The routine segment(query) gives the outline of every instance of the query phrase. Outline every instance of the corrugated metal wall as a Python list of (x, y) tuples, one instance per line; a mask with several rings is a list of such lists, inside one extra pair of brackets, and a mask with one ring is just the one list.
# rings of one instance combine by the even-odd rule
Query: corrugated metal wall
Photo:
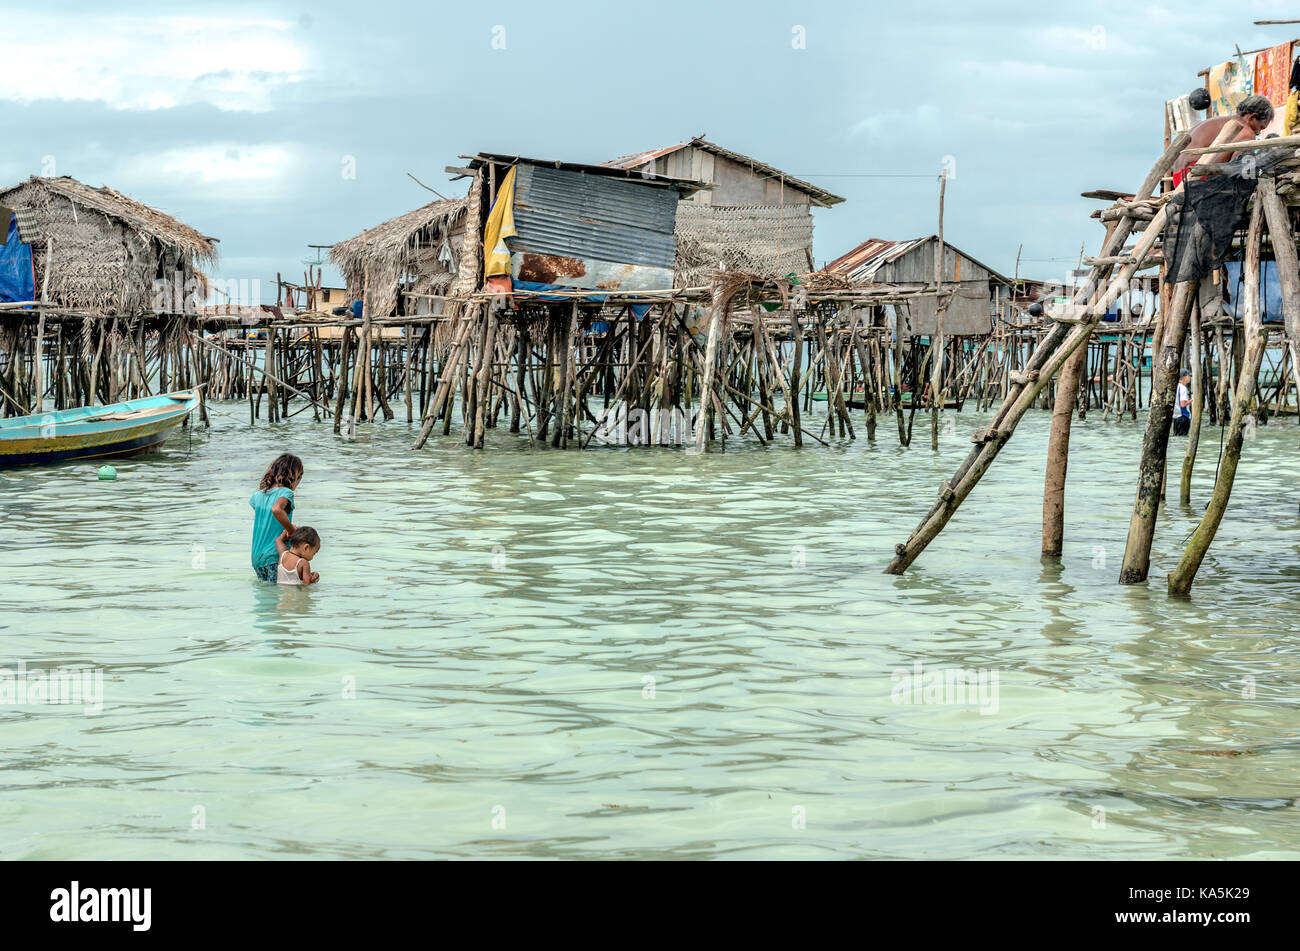
[(676, 253), (675, 223), (678, 194), (674, 189), (600, 177), (569, 170), (530, 165), (518, 165), (514, 213), (518, 236), (510, 241), (512, 251), (585, 258), (615, 263), (673, 269)]

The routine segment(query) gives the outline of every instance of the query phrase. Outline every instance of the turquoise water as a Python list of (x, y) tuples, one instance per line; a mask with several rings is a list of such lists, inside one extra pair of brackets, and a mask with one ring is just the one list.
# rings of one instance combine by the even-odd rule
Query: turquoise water
[[(951, 526), (904, 578), (879, 573), (988, 417), (962, 412), (934, 455), (918, 418), (916, 446), (902, 451), (886, 426), (877, 445), (756, 449), (731, 440), (726, 453), (695, 457), (675, 449), (526, 450), (527, 440), (492, 431), (493, 451), (471, 453), (453, 435), (412, 454), (407, 424), (364, 425), (351, 443), (305, 418), (251, 429), (234, 403), (205, 430), (175, 435), (161, 456), (118, 462), (118, 482), (97, 482), (94, 463), (0, 473), (3, 668), (101, 667), (103, 712), (72, 706), (4, 705), (0, 853), (10, 858), (850, 857), (1293, 857), (1300, 855), (1300, 752), (1297, 492), (1287, 464), (1300, 440), (1294, 421), (1270, 423), (1248, 444), (1229, 513), (1191, 600), (1170, 600), (1162, 585), (1209, 492), (1220, 432), (1206, 429), (1191, 512), (1174, 505), (1160, 516), (1152, 586), (1117, 586), (1141, 431), (1092, 416), (1075, 426), (1063, 562), (1041, 563), (1038, 538), (1048, 413), (1032, 414)], [(248, 564), (249, 497), (270, 458), (287, 449), (307, 460), (296, 516), (322, 533), (319, 588), (282, 590), (255, 582)], [(979, 703), (895, 703), (895, 671), (972, 670), (998, 686)]]

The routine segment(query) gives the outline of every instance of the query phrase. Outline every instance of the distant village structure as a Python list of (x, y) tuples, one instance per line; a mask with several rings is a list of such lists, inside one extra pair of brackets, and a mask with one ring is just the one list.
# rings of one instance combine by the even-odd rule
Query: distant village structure
[(406, 314), (433, 314), (441, 312), (441, 300), (456, 275), (463, 248), (467, 202), (463, 199), (438, 199), (414, 210), (376, 225), (357, 235), (334, 244), (330, 250), (331, 261), (344, 276), (347, 292), (337, 300), (322, 298), (320, 305), (329, 309), (364, 298), (371, 317), (388, 317)]
[[(291, 418), (293, 399), (307, 400), (313, 419), (331, 419), (336, 431), (400, 414), (422, 422), (417, 446), (459, 417), (467, 444), (480, 448), (504, 414), (512, 432), (557, 445), (693, 441), (700, 450), (735, 436), (821, 442), (855, 433), (849, 410), (863, 408), (868, 436), (875, 437), (877, 414), (896, 418), (900, 442), (910, 443), (914, 413), (925, 407), (937, 428), (937, 408), (999, 395), (1039, 329), (1005, 319), (1013, 310), (1005, 278), (957, 249), (946, 247), (943, 280), (934, 286), (934, 238), (866, 243), (820, 271), (813, 260), (813, 209), (834, 207), (844, 199), (757, 159), (698, 138), (596, 165), (489, 152), (466, 154), (446, 171), (470, 186), (461, 197), (439, 198), (327, 246), (345, 286), (327, 287), (314, 264), (298, 276), (277, 274), (275, 304), (242, 304), (231, 299), (198, 309), (149, 299), (154, 283), (170, 274), (207, 288), (197, 265), (212, 258), (212, 240), (109, 189), (93, 190), (67, 180), (34, 180), (16, 197), (12, 254), (33, 253), (49, 288), (25, 284), (0, 301), (10, 338), (0, 342), (0, 384), (9, 383), (5, 412), (19, 415), (57, 385), (56, 402), (151, 393), (166, 383), (204, 381), (206, 399), (247, 398), (251, 420)], [(69, 364), (62, 327), (52, 341), (44, 320), (56, 299), (71, 319), (114, 311), (71, 288), (91, 286), (135, 296), (120, 307), (140, 313), (123, 324), (84, 323), (110, 379), (93, 372), (68, 388), (81, 367)], [(84, 268), (87, 256), (61, 258), (56, 232), (53, 269), (39, 266), (50, 252), (37, 238), (43, 214), (73, 249), (107, 236), (99, 267)], [(625, 423), (639, 414), (665, 422), (653, 434)]]
[(606, 166), (702, 183), (705, 187), (685, 197), (677, 211), (676, 231), (678, 242), (676, 269), (678, 286), (697, 286), (707, 283), (711, 275), (720, 270), (777, 275), (805, 273), (814, 270), (812, 207), (829, 208), (845, 199), (758, 160), (699, 138), (606, 161)]
[[(994, 317), (1011, 296), (1013, 281), (988, 267), (946, 241), (943, 248), (942, 285), (955, 292), (945, 306), (944, 327), (946, 333), (954, 335), (981, 335), (991, 333)], [(854, 283), (884, 283), (910, 290), (919, 290), (935, 285), (935, 257), (939, 243), (937, 234), (909, 240), (868, 239), (827, 265), (826, 271), (842, 274)], [(928, 335), (937, 332), (937, 296), (917, 298), (909, 309), (907, 328), (914, 334)]]

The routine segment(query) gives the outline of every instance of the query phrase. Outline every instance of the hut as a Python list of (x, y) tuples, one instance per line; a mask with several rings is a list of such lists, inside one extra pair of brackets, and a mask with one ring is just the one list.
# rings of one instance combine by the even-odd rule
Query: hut
[(678, 249), (675, 227), (680, 200), (708, 186), (663, 174), (491, 153), (469, 156), (468, 168), (449, 170), (476, 176), (470, 200), (477, 204), (485, 248), (490, 243), (494, 252), (483, 256), (484, 281), (490, 288), (508, 279), (514, 288), (532, 291), (565, 288), (629, 292), (672, 288)]
[[(990, 334), (994, 317), (1003, 301), (1010, 299), (1014, 282), (945, 241), (943, 248), (942, 284), (954, 292), (946, 307), (944, 318), (945, 334), (973, 336)], [(904, 290), (921, 290), (935, 285), (935, 256), (939, 240), (936, 234), (903, 241), (870, 238), (830, 263), (825, 270), (842, 274), (855, 284), (890, 284)], [(911, 306), (910, 326), (912, 334), (927, 335), (936, 331), (936, 296), (919, 297)]]
[(683, 142), (606, 161), (604, 166), (690, 180), (709, 186), (683, 198), (676, 220), (678, 287), (703, 285), (715, 271), (722, 270), (781, 276), (814, 271), (812, 207), (831, 207), (845, 199), (755, 159), (697, 137)]
[(96, 315), (129, 316), (183, 312), (207, 293), (207, 280), (199, 268), (216, 262), (216, 241), (169, 216), (106, 186), (94, 188), (69, 177), (34, 177), (0, 190), (0, 208), (12, 211), (0, 217), (16, 219), (33, 265), (32, 292), (54, 306)]
[(459, 271), (464, 248), (467, 199), (438, 199), (412, 211), (379, 224), (332, 246), (329, 256), (345, 277), (347, 301), (359, 300), (366, 291), (368, 312), (375, 317), (441, 313), (442, 300), (436, 299), (445, 293)]

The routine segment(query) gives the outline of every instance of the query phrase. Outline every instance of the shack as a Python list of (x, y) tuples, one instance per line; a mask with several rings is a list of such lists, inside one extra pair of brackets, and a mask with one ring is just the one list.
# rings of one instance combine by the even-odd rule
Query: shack
[(20, 289), (61, 308), (99, 315), (130, 316), (190, 312), (207, 293), (207, 280), (201, 269), (216, 261), (216, 240), (169, 216), (106, 186), (94, 188), (69, 177), (34, 177), (0, 190), (0, 216), (20, 233), (3, 250), (10, 263), (16, 253), (31, 262), (32, 283)]
[(364, 292), (371, 317), (442, 313), (441, 300), (458, 272), (464, 250), (467, 198), (436, 200), (412, 211), (381, 223), (351, 238), (335, 243), (330, 250), (330, 259), (345, 277), (347, 294), (331, 294), (327, 301), (332, 307), (361, 299)]
[(710, 186), (683, 198), (676, 220), (678, 286), (703, 286), (718, 269), (775, 276), (814, 271), (812, 207), (831, 207), (845, 199), (749, 156), (726, 149), (699, 136), (684, 142), (620, 157), (602, 164), (608, 167), (686, 179)]
[(670, 175), (489, 153), (466, 156), (468, 167), (447, 170), (476, 177), (470, 202), (477, 196), (482, 231), (484, 284), (497, 290), (543, 291), (563, 288), (629, 292), (672, 289), (678, 249), (675, 228), (680, 198), (701, 190), (701, 183)]
[[(942, 283), (952, 294), (944, 314), (944, 332), (949, 335), (974, 336), (990, 334), (994, 316), (1012, 295), (1013, 281), (945, 242), (943, 253)], [(824, 270), (844, 275), (854, 284), (888, 284), (905, 291), (933, 288), (935, 281), (935, 257), (939, 237), (932, 235), (908, 240), (868, 239), (830, 263)], [(911, 334), (925, 336), (936, 332), (936, 296), (920, 296), (910, 304), (909, 325)]]

